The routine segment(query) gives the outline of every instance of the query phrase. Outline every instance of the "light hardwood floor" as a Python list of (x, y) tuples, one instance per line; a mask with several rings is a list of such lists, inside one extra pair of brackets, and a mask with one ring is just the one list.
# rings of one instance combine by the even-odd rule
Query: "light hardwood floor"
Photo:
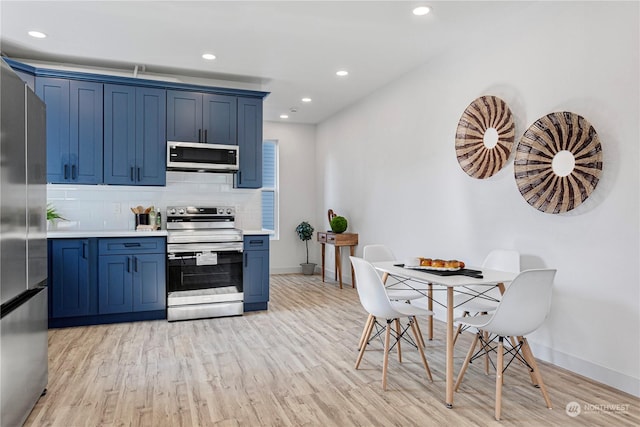
[[(272, 276), (270, 310), (237, 317), (178, 322), (155, 321), (49, 330), (49, 375), (48, 394), (41, 398), (26, 422), (27, 426), (423, 426), (435, 425), (478, 426), (503, 425), (534, 426), (584, 425), (640, 426), (640, 399), (545, 363), (539, 363), (555, 409), (547, 410), (539, 390), (530, 385), (529, 376), (522, 366), (512, 365), (504, 376), (502, 422), (493, 420), (494, 375), (484, 375), (483, 363), (470, 366), (451, 410), (444, 406), (444, 324), (436, 322), (434, 341), (426, 341), (426, 353), (434, 378), (434, 383), (428, 382), (416, 349), (403, 345), (403, 362), (399, 364), (394, 352), (390, 360), (387, 392), (381, 389), (382, 345), (376, 342), (365, 355), (359, 370), (354, 369), (358, 342), (366, 317), (354, 290), (349, 287), (340, 290), (335, 282), (322, 283), (319, 276), (282, 275)], [(472, 336), (466, 333), (456, 344), (456, 370), (460, 368)], [(577, 417), (569, 417), (564, 409), (569, 402), (577, 402), (583, 410)], [(614, 408), (600, 405), (628, 405)]]

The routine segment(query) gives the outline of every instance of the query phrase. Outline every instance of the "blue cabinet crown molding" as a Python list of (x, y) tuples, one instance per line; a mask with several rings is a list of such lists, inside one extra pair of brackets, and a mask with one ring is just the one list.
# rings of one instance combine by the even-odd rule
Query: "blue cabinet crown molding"
[(257, 91), (251, 90), (226, 88), (183, 83), (177, 83), (165, 81), (127, 77), (81, 72), (50, 69), (31, 66), (9, 58), (3, 57), (2, 59), (10, 66), (14, 69), (32, 74), (37, 77), (45, 77), (62, 78), (93, 82), (119, 84), (126, 85), (152, 87), (154, 88), (193, 91), (259, 98), (264, 99), (270, 92)]

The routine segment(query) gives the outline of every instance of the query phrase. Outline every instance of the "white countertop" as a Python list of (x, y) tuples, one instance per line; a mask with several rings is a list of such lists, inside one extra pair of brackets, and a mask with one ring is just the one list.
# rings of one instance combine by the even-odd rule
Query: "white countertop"
[(269, 231), (265, 230), (255, 230), (243, 229), (243, 235), (269, 235), (270, 233)]
[[(89, 230), (67, 229), (59, 229), (55, 230), (47, 230), (47, 238), (78, 238), (101, 237), (162, 237), (168, 235), (167, 230), (146, 231), (124, 230)], [(246, 229), (248, 230), (242, 230), (243, 235), (270, 235), (269, 231), (265, 230), (251, 229), (253, 230)]]
[(80, 230), (74, 229), (72, 230), (49, 230), (47, 233), (47, 238), (79, 238), (102, 237), (160, 237), (167, 236), (167, 231), (165, 230), (146, 231), (124, 230)]

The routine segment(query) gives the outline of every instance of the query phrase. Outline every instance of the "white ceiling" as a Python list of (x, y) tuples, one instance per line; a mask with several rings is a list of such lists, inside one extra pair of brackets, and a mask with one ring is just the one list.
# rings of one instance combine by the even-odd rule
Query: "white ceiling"
[[(445, 49), (476, 43), (483, 32), (522, 4), (518, 2), (450, 1), (249, 1), (0, 1), (0, 49), (9, 57), (43, 61), (56, 64), (121, 69), (132, 75), (137, 64), (139, 77), (148, 78), (155, 74), (187, 76), (190, 82), (204, 82), (203, 78), (217, 80), (216, 85), (270, 91), (264, 105), (264, 120), (282, 121), (280, 114), (289, 113), (289, 122), (318, 123), (377, 89), (433, 58)], [(433, 12), (421, 18), (411, 14), (413, 7), (427, 3)], [(27, 35), (28, 30), (40, 30), (49, 36), (44, 39), (35, 39)], [(343, 68), (351, 72), (347, 78), (338, 78), (334, 72)], [(213, 62), (200, 57), (206, 51), (218, 56)], [(314, 100), (310, 103), (302, 103), (301, 98), (307, 96)], [(290, 113), (291, 106), (298, 112)]]

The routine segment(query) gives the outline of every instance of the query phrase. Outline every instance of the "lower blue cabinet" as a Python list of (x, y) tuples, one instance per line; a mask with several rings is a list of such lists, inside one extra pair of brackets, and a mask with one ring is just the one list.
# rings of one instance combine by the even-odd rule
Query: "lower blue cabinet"
[(244, 238), (244, 255), (243, 282), (244, 304), (244, 311), (266, 310), (268, 308), (269, 294), (269, 236), (265, 235), (246, 235)]
[(96, 255), (95, 250), (89, 239), (57, 239), (49, 242), (49, 266), (50, 270), (49, 281), (50, 317), (61, 318), (79, 316), (85, 316), (97, 314), (96, 283), (91, 280), (91, 273), (95, 265), (92, 261)]
[(133, 254), (129, 255), (111, 255), (101, 256), (99, 260), (99, 314), (135, 312), (154, 310), (161, 310), (165, 308), (165, 256), (161, 254)]
[(166, 318), (166, 243), (164, 237), (126, 238), (50, 239), (49, 244), (50, 327), (59, 327)]

